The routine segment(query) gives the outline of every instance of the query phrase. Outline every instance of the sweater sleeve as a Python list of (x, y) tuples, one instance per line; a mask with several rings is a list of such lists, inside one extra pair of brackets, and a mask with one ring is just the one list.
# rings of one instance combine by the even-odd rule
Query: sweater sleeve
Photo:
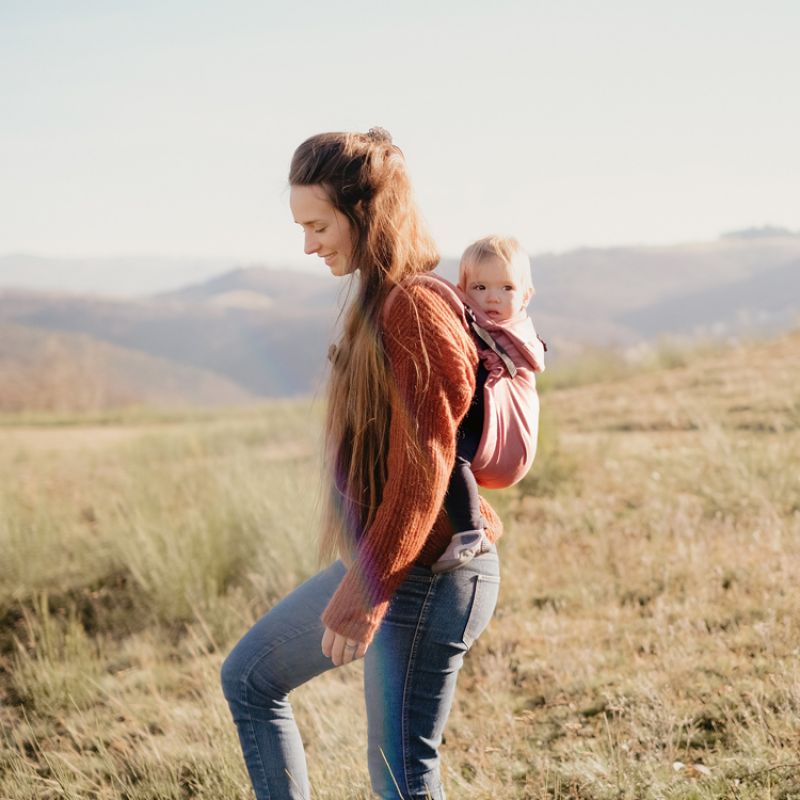
[[(362, 642), (370, 642), (388, 607), (389, 600), (418, 556), (442, 505), (455, 459), (457, 426), (469, 407), (474, 392), (477, 355), (473, 343), (453, 311), (441, 297), (426, 287), (413, 285), (392, 304), (384, 320), (383, 341), (394, 381), (387, 463), (387, 479), (375, 518), (360, 540), (355, 559), (323, 613), (324, 624), (341, 635)], [(424, 351), (428, 351), (429, 371), (424, 365)]]

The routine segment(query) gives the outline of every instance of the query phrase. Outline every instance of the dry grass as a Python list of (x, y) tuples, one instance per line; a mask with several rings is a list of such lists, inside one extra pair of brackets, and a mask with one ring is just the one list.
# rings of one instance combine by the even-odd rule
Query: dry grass
[[(666, 366), (622, 371), (594, 384), (573, 375), (554, 381), (545, 398), (545, 422), (536, 470), (518, 488), (491, 496), (508, 522), (501, 550), (504, 574), (498, 615), (465, 664), (443, 752), (448, 793), (455, 798), (708, 799), (800, 798), (800, 598), (795, 588), (800, 566), (800, 494), (796, 454), (800, 448), (800, 391), (795, 364), (800, 335), (715, 352), (671, 353)], [(238, 411), (81, 419), (5, 418), (0, 466), (0, 690), (3, 696), (0, 798), (249, 798), (236, 736), (218, 686), (218, 668), (228, 647), (271, 602), (312, 570), (318, 414), (298, 403)], [(296, 710), (308, 747), (315, 798), (369, 798), (359, 665), (323, 677), (296, 692)], [(100, 445), (86, 437), (97, 428), (116, 431)]]

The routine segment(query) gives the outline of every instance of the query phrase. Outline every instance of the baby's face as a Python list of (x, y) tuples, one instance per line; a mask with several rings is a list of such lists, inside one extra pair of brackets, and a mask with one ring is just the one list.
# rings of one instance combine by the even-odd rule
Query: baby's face
[(463, 289), (472, 303), (494, 320), (500, 322), (510, 319), (523, 309), (530, 298), (530, 293), (521, 289), (519, 280), (511, 266), (496, 256), (489, 256), (468, 269), (466, 285)]

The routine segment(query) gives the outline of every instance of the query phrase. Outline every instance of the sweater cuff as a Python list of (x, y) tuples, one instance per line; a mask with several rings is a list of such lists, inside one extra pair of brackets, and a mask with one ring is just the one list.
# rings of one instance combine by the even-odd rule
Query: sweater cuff
[(338, 634), (367, 645), (373, 639), (389, 606), (388, 599), (371, 604), (368, 598), (368, 593), (362, 581), (356, 577), (357, 567), (351, 567), (329, 602), (321, 617), (323, 624)]

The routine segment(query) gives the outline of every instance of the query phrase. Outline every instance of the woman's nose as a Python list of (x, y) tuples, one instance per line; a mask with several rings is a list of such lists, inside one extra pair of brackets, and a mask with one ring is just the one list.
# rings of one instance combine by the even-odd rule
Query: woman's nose
[(305, 254), (313, 254), (319, 250), (319, 243), (312, 231), (305, 234), (304, 245), (304, 250)]

